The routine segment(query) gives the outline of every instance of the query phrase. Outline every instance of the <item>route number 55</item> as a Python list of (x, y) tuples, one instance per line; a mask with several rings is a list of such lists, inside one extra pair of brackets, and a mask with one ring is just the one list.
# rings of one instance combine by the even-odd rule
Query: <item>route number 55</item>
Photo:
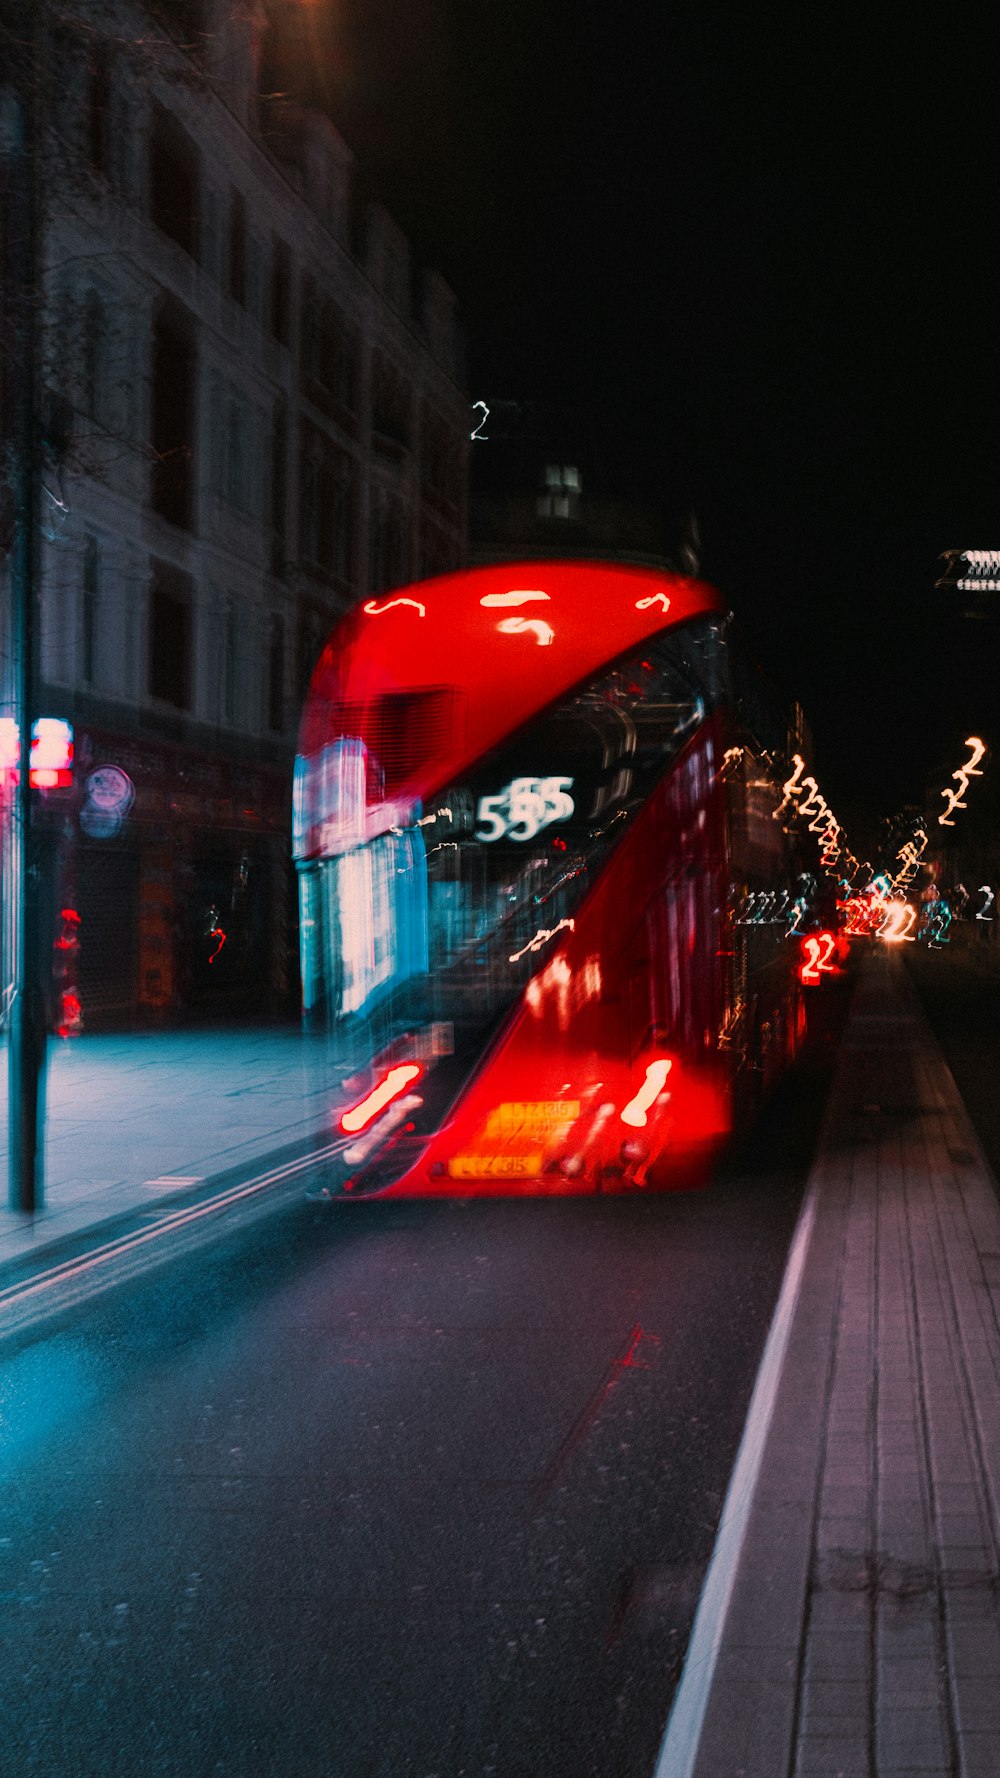
[(545, 778), (523, 777), (515, 779), (500, 792), (479, 798), (477, 820), (484, 825), (476, 830), (475, 838), (491, 843), (505, 837), (520, 842), (530, 841), (546, 826), (556, 820), (569, 818), (574, 812), (574, 801), (568, 793), (574, 781), (570, 776), (554, 776)]

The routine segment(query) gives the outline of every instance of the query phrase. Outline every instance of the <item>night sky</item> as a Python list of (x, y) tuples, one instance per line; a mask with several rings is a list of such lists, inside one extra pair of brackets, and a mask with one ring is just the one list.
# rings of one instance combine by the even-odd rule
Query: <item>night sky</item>
[(900, 9), (663, 3), (600, 7), (584, 0), (314, 0), (309, 10), (327, 107), (394, 215), (455, 287), (467, 337), (471, 397), (549, 398), (591, 410), (619, 437), (623, 479), (639, 497), (698, 514), (705, 574), (724, 588), (762, 665), (802, 702), (814, 727), (820, 783), (843, 818), (922, 800), (925, 771), (939, 759), (961, 760), (969, 727), (957, 654), (955, 596), (933, 590), (942, 549), (998, 546), (997, 331), (1000, 320), (1000, 181), (987, 9), (924, 18)]

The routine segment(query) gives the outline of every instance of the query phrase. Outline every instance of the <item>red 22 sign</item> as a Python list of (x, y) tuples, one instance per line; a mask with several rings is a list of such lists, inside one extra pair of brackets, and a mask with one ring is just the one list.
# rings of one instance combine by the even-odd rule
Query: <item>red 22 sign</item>
[(803, 960), (798, 971), (800, 981), (805, 985), (815, 985), (819, 984), (822, 973), (836, 973), (835, 965), (831, 960), (837, 949), (837, 940), (835, 934), (828, 932), (822, 932), (815, 934), (809, 934), (803, 939), (801, 948)]

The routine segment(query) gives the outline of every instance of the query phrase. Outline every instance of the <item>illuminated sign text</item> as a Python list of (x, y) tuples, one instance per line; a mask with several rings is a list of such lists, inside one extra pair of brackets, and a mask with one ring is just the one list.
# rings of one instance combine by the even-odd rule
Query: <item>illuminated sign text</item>
[(572, 776), (555, 776), (544, 778), (516, 778), (498, 794), (480, 797), (476, 817), (485, 827), (476, 830), (475, 838), (491, 843), (504, 837), (519, 842), (531, 841), (544, 827), (557, 820), (573, 815), (575, 804), (568, 792), (573, 783)]

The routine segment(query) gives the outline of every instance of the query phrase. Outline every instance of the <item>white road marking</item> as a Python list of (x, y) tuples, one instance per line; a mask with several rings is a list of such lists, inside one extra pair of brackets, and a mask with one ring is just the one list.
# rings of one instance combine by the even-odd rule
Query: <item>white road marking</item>
[(153, 1240), (174, 1232), (255, 1195), (280, 1182), (306, 1171), (341, 1151), (344, 1143), (335, 1142), (226, 1190), (198, 1204), (179, 1209), (158, 1219), (155, 1226), (132, 1231), (97, 1248), (62, 1262), (41, 1273), (0, 1290), (0, 1309), (16, 1305), (123, 1257)]
[(710, 1563), (705, 1576), (683, 1668), (652, 1778), (693, 1778), (704, 1719), (773, 1412), (819, 1198), (819, 1171), (813, 1173), (795, 1230), (781, 1288), (761, 1360)]

